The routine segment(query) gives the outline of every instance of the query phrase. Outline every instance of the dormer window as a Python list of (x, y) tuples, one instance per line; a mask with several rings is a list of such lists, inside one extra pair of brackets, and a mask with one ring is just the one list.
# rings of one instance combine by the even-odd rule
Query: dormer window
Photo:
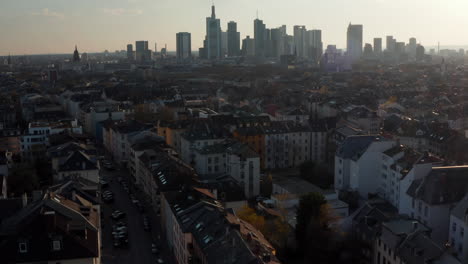
[(20, 253), (27, 253), (28, 251), (27, 243), (25, 242), (20, 242), (19, 244), (19, 248), (18, 248)]
[(59, 240), (54, 240), (52, 244), (52, 247), (53, 251), (60, 251), (61, 249), (61, 241)]

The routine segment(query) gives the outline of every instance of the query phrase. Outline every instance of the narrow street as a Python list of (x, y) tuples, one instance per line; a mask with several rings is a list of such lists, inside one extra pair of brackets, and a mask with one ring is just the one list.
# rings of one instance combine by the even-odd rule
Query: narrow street
[[(157, 263), (158, 258), (164, 259), (164, 263), (171, 263), (166, 260), (170, 259), (165, 255), (164, 245), (161, 252), (157, 256), (151, 253), (151, 244), (154, 243), (158, 245), (162, 245), (161, 241), (158, 241), (158, 237), (160, 226), (156, 219), (152, 217), (148, 207), (145, 208), (145, 212), (141, 213), (131, 201), (128, 193), (126, 193), (117, 179), (120, 177), (128, 183), (128, 177), (124, 171), (120, 170), (109, 171), (104, 168), (101, 172), (101, 178), (109, 182), (109, 186), (102, 191), (109, 190), (114, 193), (114, 203), (103, 203), (103, 221), (104, 225), (102, 242), (103, 240), (102, 261), (105, 264), (112, 263), (116, 264), (125, 263)], [(122, 220), (128, 224), (128, 248), (116, 248), (113, 246), (112, 231), (112, 225), (115, 221), (110, 217), (114, 210), (119, 210), (126, 213), (126, 217)], [(143, 214), (149, 214), (152, 232), (143, 230)]]

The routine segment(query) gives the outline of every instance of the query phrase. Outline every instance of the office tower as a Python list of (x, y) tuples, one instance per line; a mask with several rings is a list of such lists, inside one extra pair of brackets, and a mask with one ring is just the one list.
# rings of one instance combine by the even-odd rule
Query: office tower
[(187, 32), (180, 32), (176, 34), (176, 48), (177, 58), (179, 62), (186, 61), (190, 59), (191, 57), (191, 34)]
[(135, 60), (138, 62), (146, 62), (150, 60), (150, 57), (148, 53), (149, 52), (148, 47), (148, 41), (136, 41), (135, 46)]
[(307, 56), (306, 47), (306, 27), (304, 26), (300, 26), (296, 25), (295, 27), (294, 25), (294, 52), (298, 58), (304, 58)]
[(411, 38), (409, 39), (408, 48), (408, 54), (411, 56), (409, 57), (415, 58), (416, 54), (417, 43), (416, 38)]
[(204, 46), (205, 50), (204, 50), (207, 59), (217, 59), (221, 58), (221, 33), (220, 20), (216, 18), (215, 11), (215, 7), (213, 4), (212, 9), (211, 17), (206, 17), (206, 41)]
[(127, 47), (127, 58), (129, 61), (133, 61), (134, 59), (133, 45), (132, 44), (128, 44)]
[(255, 51), (255, 56), (258, 57), (263, 57), (265, 56), (265, 52), (266, 32), (266, 27), (262, 20), (261, 20), (257, 18), (257, 19), (254, 20), (254, 31)]
[(271, 42), (271, 57), (275, 57), (279, 58), (280, 56), (284, 54), (284, 43), (285, 31), (282, 27), (278, 27), (270, 30)]
[(306, 36), (306, 51), (308, 56), (311, 60), (312, 62), (317, 63), (318, 63), (323, 52), (322, 34), (321, 30), (308, 30)]
[(422, 45), (418, 44), (416, 48), (416, 60), (419, 61), (423, 61), (425, 56), (425, 49)]
[(236, 22), (232, 21), (228, 23), (227, 36), (227, 43), (228, 47), (227, 48), (228, 52), (227, 53), (229, 57), (235, 56), (239, 56), (240, 50), (240, 34), (237, 30), (237, 26)]
[(363, 47), (363, 26), (361, 25), (354, 25), (350, 23), (347, 30), (347, 53), (351, 60), (351, 61), (355, 61), (359, 59), (362, 55)]
[(228, 33), (226, 32), (221, 31), (221, 57), (223, 58), (227, 55), (228, 49)]
[(80, 58), (79, 53), (77, 49), (77, 47), (75, 44), (75, 49), (73, 55), (73, 62), (80, 62)]
[(373, 50), (374, 54), (378, 56), (379, 55), (382, 53), (382, 38), (374, 38), (373, 43)]
[(250, 38), (250, 36), (247, 36), (242, 42), (242, 52), (243, 56), (250, 57), (256, 56), (255, 55), (255, 40)]
[(386, 39), (386, 51), (389, 52), (394, 52), (395, 50), (396, 40), (392, 37), (394, 36), (387, 36)]
[(295, 48), (294, 37), (290, 35), (285, 35), (283, 38), (283, 50), (281, 55), (294, 55), (295, 53)]
[(366, 43), (364, 47), (363, 55), (365, 58), (369, 58), (373, 57), (373, 48), (371, 44), (370, 43)]
[(405, 53), (405, 43), (403, 42), (396, 42), (395, 45), (395, 52), (396, 54), (400, 54), (400, 55), (404, 53)]

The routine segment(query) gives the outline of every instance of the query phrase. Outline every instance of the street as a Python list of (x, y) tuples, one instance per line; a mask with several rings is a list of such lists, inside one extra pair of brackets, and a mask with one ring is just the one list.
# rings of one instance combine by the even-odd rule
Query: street
[[(102, 179), (108, 182), (109, 186), (102, 191), (109, 190), (114, 193), (114, 203), (103, 203), (103, 218), (102, 243), (103, 247), (102, 252), (102, 263), (107, 264), (112, 263), (116, 264), (123, 263), (157, 263), (157, 259), (160, 258), (164, 260), (164, 263), (168, 263), (167, 250), (162, 241), (158, 241), (160, 230), (159, 220), (155, 218), (154, 213), (151, 213), (149, 206), (145, 206), (145, 212), (141, 213), (131, 201), (128, 193), (125, 192), (122, 186), (116, 178), (121, 177), (128, 183), (128, 175), (122, 170), (115, 170), (111, 171), (104, 169), (100, 173)], [(127, 248), (115, 248), (113, 245), (112, 226), (116, 221), (112, 219), (111, 215), (114, 210), (119, 210), (125, 212), (127, 216), (122, 220), (128, 224), (128, 238), (129, 242)], [(152, 231), (145, 231), (143, 227), (143, 215), (146, 213), (150, 220)], [(152, 242), (162, 246), (161, 252), (157, 256), (152, 254), (151, 247)], [(140, 199), (136, 192), (130, 191)]]

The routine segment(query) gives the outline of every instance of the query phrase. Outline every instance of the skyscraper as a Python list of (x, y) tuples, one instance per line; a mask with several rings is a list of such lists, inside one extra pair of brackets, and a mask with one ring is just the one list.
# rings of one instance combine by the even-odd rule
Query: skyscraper
[(190, 59), (191, 57), (191, 34), (187, 32), (180, 32), (176, 34), (176, 48), (177, 58), (179, 62), (186, 61)]
[(148, 47), (148, 41), (136, 41), (135, 46), (135, 60), (138, 62), (146, 62), (150, 60), (149, 52)]
[(425, 56), (425, 49), (422, 45), (418, 44), (417, 43), (416, 52), (416, 60), (419, 61), (423, 61)]
[(257, 19), (254, 20), (254, 31), (255, 51), (255, 56), (260, 58), (265, 56), (265, 52), (266, 32), (266, 27), (262, 20), (261, 20), (257, 18)]
[(374, 38), (373, 42), (374, 54), (377, 55), (381, 54), (382, 52), (382, 38)]
[(304, 58), (307, 56), (306, 49), (306, 27), (304, 26), (300, 26), (296, 25), (295, 27), (294, 25), (294, 51), (297, 57), (300, 58)]
[(128, 44), (127, 47), (127, 58), (129, 61), (133, 61), (134, 59), (133, 45), (132, 44)]
[(371, 44), (370, 43), (366, 43), (364, 46), (363, 57), (366, 58), (371, 58), (373, 55), (373, 48)]
[(232, 21), (231, 20), (228, 24), (227, 35), (227, 39), (228, 51), (227, 53), (229, 57), (235, 56), (239, 56), (240, 50), (240, 34), (237, 30), (237, 26), (236, 22)]
[(215, 7), (213, 4), (212, 9), (211, 17), (206, 17), (206, 40), (205, 44), (206, 44), (204, 52), (207, 59), (217, 59), (221, 58), (221, 33), (220, 20), (216, 18), (215, 11)]
[(255, 56), (255, 40), (251, 38), (249, 37), (251, 36), (246, 36), (246, 37), (242, 42), (242, 52), (243, 56), (250, 57)]
[(223, 31), (221, 31), (221, 56), (222, 58), (226, 56), (228, 51), (228, 33)]
[(355, 61), (359, 59), (362, 55), (363, 49), (363, 26), (361, 25), (354, 25), (350, 23), (348, 27), (347, 34), (347, 53), (351, 60), (351, 61)]
[(416, 56), (417, 42), (416, 38), (411, 38), (409, 39), (408, 48), (408, 53), (410, 57), (415, 58)]
[(318, 63), (323, 52), (322, 34), (321, 30), (318, 30), (314, 29), (316, 30), (311, 30), (307, 31), (307, 38), (306, 42), (307, 46), (307, 55), (311, 60), (312, 62), (317, 63)]
[(277, 28), (275, 28), (270, 30), (271, 40), (271, 56), (279, 58), (283, 54), (284, 50), (284, 42), (285, 30), (281, 27)]
[(386, 51), (389, 52), (394, 52), (395, 50), (396, 40), (392, 37), (394, 36), (386, 36)]

